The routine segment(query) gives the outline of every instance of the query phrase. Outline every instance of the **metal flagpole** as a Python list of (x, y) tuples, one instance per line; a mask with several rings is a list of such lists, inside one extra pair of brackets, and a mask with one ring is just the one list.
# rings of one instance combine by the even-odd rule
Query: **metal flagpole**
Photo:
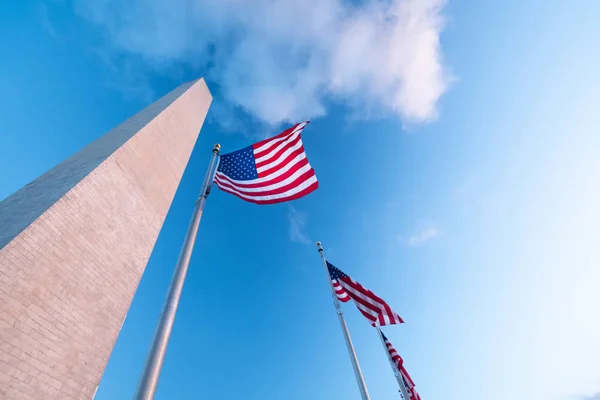
[(361, 395), (362, 400), (370, 400), (370, 397), (367, 388), (355, 351), (343, 314), (340, 303), (335, 293), (335, 291), (329, 272), (326, 259), (324, 255), (324, 251), (320, 241), (317, 244), (318, 250), (321, 256), (330, 288), (331, 288), (333, 300), (339, 320), (344, 336), (347, 347), (352, 363), (355, 375)]
[(377, 330), (385, 351), (399, 386), (400, 392), (404, 400), (411, 400), (403, 380), (401, 373), (395, 364), (385, 342), (381, 329), (378, 327), (376, 327)]
[(134, 400), (153, 400), (173, 324), (193, 249), (205, 202), (209, 194), (214, 169), (220, 149), (220, 144), (215, 144), (212, 151), (212, 155), (199, 197), (196, 202), (190, 223), (180, 253), (154, 335), (152, 343), (134, 396)]

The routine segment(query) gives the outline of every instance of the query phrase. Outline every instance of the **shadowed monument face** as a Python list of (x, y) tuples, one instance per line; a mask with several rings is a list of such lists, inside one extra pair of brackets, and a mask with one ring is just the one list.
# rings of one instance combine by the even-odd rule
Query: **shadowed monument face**
[(0, 399), (76, 398), (92, 398), (95, 392), (138, 284), (165, 218), (213, 98), (202, 79), (182, 85), (4, 200), (0, 204), (0, 357), (7, 362), (0, 363)]

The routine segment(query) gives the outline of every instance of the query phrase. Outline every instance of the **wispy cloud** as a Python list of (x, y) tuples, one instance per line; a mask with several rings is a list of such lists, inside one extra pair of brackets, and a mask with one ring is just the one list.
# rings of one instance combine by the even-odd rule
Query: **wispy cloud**
[(469, 176), (455, 186), (451, 196), (455, 199), (460, 199), (466, 197), (473, 191), (475, 183), (475, 179), (473, 176)]
[(48, 6), (44, 3), (38, 3), (35, 8), (35, 14), (38, 22), (47, 33), (54, 38), (58, 38), (59, 36), (53, 23), (49, 15), (49, 11)]
[(105, 66), (105, 76), (103, 84), (110, 88), (121, 91), (124, 97), (129, 100), (134, 99), (140, 99), (147, 103), (151, 102), (156, 96), (149, 84), (143, 71), (140, 71), (138, 67), (134, 61), (126, 58), (121, 60), (114, 54), (102, 47), (92, 47), (88, 50), (101, 60)]
[(413, 247), (421, 245), (434, 239), (439, 236), (440, 232), (436, 226), (431, 225), (416, 232), (412, 234), (407, 237), (399, 236), (399, 241), (404, 244), (408, 246)]
[(226, 101), (243, 109), (261, 121), (274, 125), (285, 121), (290, 122), (326, 115), (326, 100), (341, 101), (364, 113), (366, 109), (381, 110), (398, 115), (406, 122), (425, 122), (436, 118), (438, 98), (447, 90), (451, 79), (442, 61), (440, 35), (444, 26), (443, 9), (447, 0), (366, 0), (358, 3), (341, 0), (223, 0), (217, 1), (195, 0), (74, 0), (76, 11), (102, 30), (112, 51), (140, 57), (155, 69), (178, 64), (200, 71), (219, 84)]
[(581, 400), (600, 400), (600, 393), (596, 393), (595, 395), (589, 396), (581, 397)]
[(289, 208), (288, 218), (290, 229), (290, 240), (297, 243), (307, 244), (311, 243), (311, 241), (305, 232), (307, 216), (308, 215), (304, 212), (299, 211), (290, 205)]

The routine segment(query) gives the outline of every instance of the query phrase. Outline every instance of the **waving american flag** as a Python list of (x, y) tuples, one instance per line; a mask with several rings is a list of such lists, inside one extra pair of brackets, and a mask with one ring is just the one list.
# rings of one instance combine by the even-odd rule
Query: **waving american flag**
[(406, 370), (403, 364), (403, 360), (386, 336), (381, 332), (383, 338), (388, 351), (392, 360), (401, 376), (410, 399), (404, 399), (407, 400), (421, 400), (420, 396), (415, 389), (415, 385), (413, 381)]
[(237, 196), (246, 201), (261, 204), (271, 204), (293, 200), (305, 196), (318, 188), (318, 182), (314, 172), (307, 159), (301, 138), (301, 133), (307, 122), (297, 124), (274, 137), (257, 143), (237, 151), (220, 156), (220, 160), (215, 177), (215, 183), (222, 190)]
[(392, 310), (388, 304), (382, 299), (347, 275), (327, 261), (327, 265), (337, 298), (342, 302), (346, 302), (352, 299), (363, 315), (370, 321), (373, 326), (383, 326), (393, 324), (398, 324), (404, 322), (400, 316)]

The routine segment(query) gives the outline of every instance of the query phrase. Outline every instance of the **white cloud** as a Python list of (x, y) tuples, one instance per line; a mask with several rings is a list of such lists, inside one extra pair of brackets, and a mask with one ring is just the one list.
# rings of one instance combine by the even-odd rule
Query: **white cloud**
[(595, 395), (584, 397), (581, 398), (581, 400), (600, 400), (600, 393), (596, 393)]
[(340, 0), (130, 0), (75, 0), (76, 11), (102, 29), (112, 48), (118, 52), (140, 56), (157, 69), (178, 63), (207, 72), (208, 77), (219, 83), (226, 100), (268, 123), (293, 122), (326, 114), (326, 98), (346, 102), (362, 114), (369, 108), (394, 113), (409, 122), (426, 122), (437, 117), (436, 103), (449, 86), (450, 78), (442, 63), (439, 37), (444, 25), (442, 13), (446, 0), (367, 0), (357, 3)]
[(288, 218), (290, 226), (290, 240), (297, 243), (307, 244), (311, 243), (311, 241), (305, 232), (307, 216), (306, 212), (301, 212), (297, 210), (292, 206), (289, 206)]
[(418, 246), (423, 244), (439, 236), (440, 232), (437, 227), (433, 226), (429, 226), (414, 233), (406, 238), (400, 237), (399, 236), (399, 240), (406, 245), (412, 247)]

